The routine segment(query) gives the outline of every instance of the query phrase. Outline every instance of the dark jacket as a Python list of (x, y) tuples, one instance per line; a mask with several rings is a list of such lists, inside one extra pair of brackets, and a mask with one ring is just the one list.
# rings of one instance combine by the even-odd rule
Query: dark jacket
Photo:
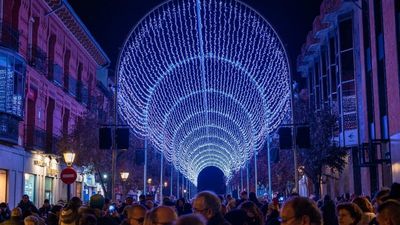
[(87, 208), (82, 208), (80, 211), (81, 215), (86, 214), (90, 214), (96, 216), (97, 220), (97, 225), (119, 225), (120, 223), (120, 221), (116, 218), (112, 218), (111, 216), (107, 215), (103, 215), (103, 214), (102, 210), (98, 209), (94, 209), (89, 207)]
[(42, 206), (43, 207), (39, 208), (39, 215), (42, 217), (46, 217), (46, 219), (51, 208), (49, 205), (48, 207)]
[(31, 212), (38, 213), (38, 210), (34, 204), (30, 201), (29, 201), (26, 203), (23, 202), (23, 201), (19, 201), (21, 202), (18, 204), (19, 209), (20, 207), (22, 211), (23, 216), (24, 215), (26, 211), (30, 210)]
[(227, 221), (225, 220), (221, 213), (217, 213), (219, 214), (214, 215), (214, 217), (210, 218), (207, 223), (207, 225), (232, 225)]
[(277, 210), (273, 210), (271, 213), (271, 214), (268, 215), (266, 219), (266, 223), (264, 224), (269, 225), (280, 225), (279, 216), (279, 212)]

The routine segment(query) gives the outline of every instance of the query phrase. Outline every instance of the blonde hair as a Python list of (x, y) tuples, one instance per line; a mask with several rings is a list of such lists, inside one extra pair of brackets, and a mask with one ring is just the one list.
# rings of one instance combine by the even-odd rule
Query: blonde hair
[(35, 216), (30, 215), (32, 216), (27, 216), (24, 220), (24, 225), (29, 225), (33, 224), (35, 225), (39, 225), (39, 219)]

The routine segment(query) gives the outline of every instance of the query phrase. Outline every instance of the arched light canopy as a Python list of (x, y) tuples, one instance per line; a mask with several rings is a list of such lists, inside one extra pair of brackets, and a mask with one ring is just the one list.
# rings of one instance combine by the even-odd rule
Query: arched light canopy
[(199, 173), (206, 167), (214, 166), (222, 170), (228, 179), (251, 158), (253, 154), (261, 148), (267, 134), (277, 128), (288, 111), (290, 104), (290, 75), (288, 62), (285, 50), (278, 36), (269, 23), (252, 9), (242, 3), (232, 0), (171, 0), (154, 9), (133, 29), (126, 41), (118, 64), (118, 77), (119, 93), (118, 98), (119, 112), (139, 136), (149, 138), (155, 147), (164, 153), (166, 159), (170, 162), (195, 184)]

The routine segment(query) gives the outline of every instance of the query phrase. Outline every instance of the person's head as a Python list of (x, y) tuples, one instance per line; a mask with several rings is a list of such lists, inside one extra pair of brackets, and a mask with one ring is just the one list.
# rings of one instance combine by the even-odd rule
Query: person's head
[(263, 224), (263, 217), (261, 212), (254, 202), (250, 201), (245, 201), (239, 205), (239, 209), (241, 209), (245, 211), (248, 217), (249, 224), (252, 225), (259, 225)]
[(229, 201), (233, 198), (232, 197), (229, 193), (226, 197), (226, 200)]
[(400, 224), (400, 202), (391, 198), (383, 203), (378, 207), (377, 220), (377, 222), (381, 225), (391, 225)]
[(284, 203), (283, 207), (280, 213), (281, 221), (282, 225), (321, 225), (322, 223), (322, 216), (320, 211), (312, 200), (304, 197), (293, 197), (288, 200)]
[(79, 225), (97, 225), (97, 220), (96, 216), (95, 216), (91, 214), (84, 214), (80, 217), (79, 221)]
[(60, 205), (54, 205), (50, 210), (51, 212), (58, 216), (59, 216), (62, 209), (62, 206)]
[(178, 217), (176, 213), (171, 207), (164, 206), (160, 206), (153, 209), (148, 213), (146, 215), (144, 224), (147, 225), (171, 225), (175, 222)]
[(357, 197), (353, 200), (353, 204), (354, 203), (359, 206), (362, 211), (364, 212), (368, 212), (373, 213), (374, 211), (373, 207), (370, 201), (365, 197)]
[(129, 196), (127, 198), (126, 196), (125, 203), (128, 205), (132, 205), (133, 203), (133, 198)]
[(149, 210), (153, 208), (154, 206), (154, 202), (151, 200), (146, 200), (145, 205)]
[(39, 225), (39, 220), (36, 216), (30, 215), (32, 216), (27, 216), (24, 220), (24, 225)]
[(249, 200), (253, 201), (254, 202), (258, 202), (257, 196), (256, 196), (255, 192), (250, 192), (249, 195)]
[(29, 196), (25, 194), (25, 195), (22, 196), (22, 200), (24, 203), (28, 203), (29, 201)]
[(21, 217), (22, 216), (22, 212), (21, 208), (17, 207), (15, 208), (11, 211), (11, 217)]
[(183, 207), (185, 203), (185, 199), (183, 198), (179, 198), (176, 203), (177, 207)]
[(226, 213), (225, 218), (231, 225), (247, 225), (248, 219), (246, 211), (245, 211), (242, 209), (234, 209)]
[(139, 197), (139, 201), (145, 201), (145, 195), (143, 194), (142, 193)]
[(212, 192), (208, 191), (204, 191), (197, 194), (193, 202), (193, 207), (192, 207), (194, 212), (202, 215), (208, 220), (220, 212), (221, 204), (220, 199)]
[(356, 225), (361, 219), (362, 215), (362, 211), (359, 206), (353, 203), (342, 203), (337, 206), (337, 213), (338, 217), (339, 225)]
[(45, 199), (43, 204), (46, 208), (47, 207), (50, 205), (49, 199)]
[(184, 215), (178, 218), (178, 219), (175, 224), (176, 225), (206, 225), (207, 223), (203, 216), (196, 214), (187, 214), (189, 215)]
[(131, 206), (127, 206), (124, 210), (126, 211), (127, 217), (128, 220), (130, 225), (139, 225), (143, 224), (145, 217), (146, 211), (147, 211), (145, 207), (139, 204), (135, 204)]
[(242, 191), (240, 194), (240, 198), (244, 200), (247, 200), (248, 198), (247, 191)]
[(99, 210), (103, 209), (104, 203), (105, 205), (105, 200), (103, 196), (99, 194), (95, 194), (90, 197), (89, 204), (90, 208), (97, 209), (101, 209)]
[(145, 196), (145, 200), (149, 200), (154, 201), (154, 196), (150, 194), (149, 194)]
[(78, 210), (82, 205), (82, 202), (80, 198), (78, 197), (72, 197), (68, 203), (67, 207), (74, 210)]
[(374, 197), (375, 203), (376, 208), (380, 207), (378, 206), (380, 205), (384, 202), (383, 199), (387, 197), (388, 195), (389, 197), (390, 189), (388, 188), (384, 188), (382, 189), (376, 193)]

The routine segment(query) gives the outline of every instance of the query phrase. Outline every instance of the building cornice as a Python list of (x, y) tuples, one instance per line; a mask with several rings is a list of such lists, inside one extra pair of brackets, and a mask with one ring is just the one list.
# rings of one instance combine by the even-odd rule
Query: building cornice
[(105, 66), (109, 64), (110, 60), (106, 54), (86, 27), (66, 0), (45, 0), (49, 7), (53, 10), (52, 13), (56, 14), (59, 18), (75, 37), (82, 45), (93, 58), (99, 66)]

